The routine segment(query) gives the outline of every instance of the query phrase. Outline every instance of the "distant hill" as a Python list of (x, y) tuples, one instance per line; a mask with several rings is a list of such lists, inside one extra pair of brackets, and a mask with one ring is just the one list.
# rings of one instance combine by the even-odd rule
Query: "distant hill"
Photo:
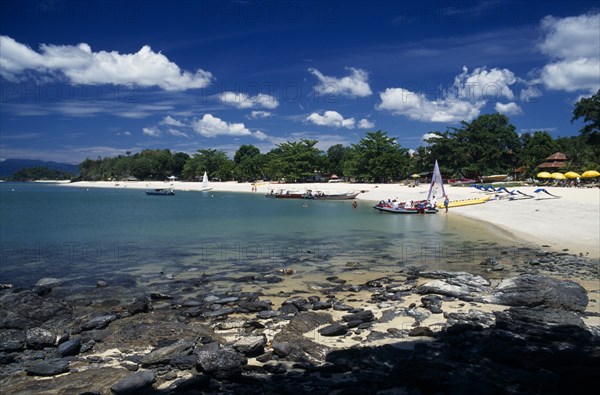
[(65, 163), (51, 162), (47, 161), (23, 159), (8, 159), (0, 163), (0, 178), (8, 178), (18, 171), (25, 168), (40, 167), (45, 167), (52, 170), (57, 170), (72, 173), (77, 176), (79, 172), (78, 165), (74, 165)]

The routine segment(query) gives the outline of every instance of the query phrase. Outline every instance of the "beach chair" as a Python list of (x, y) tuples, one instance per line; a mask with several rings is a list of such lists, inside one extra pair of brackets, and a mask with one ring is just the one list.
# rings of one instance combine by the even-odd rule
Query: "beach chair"
[[(543, 188), (539, 188), (533, 191), (535, 192), (533, 193), (537, 194), (537, 200), (552, 199), (560, 198), (560, 196), (555, 195), (549, 192), (545, 189)], [(545, 195), (541, 195), (544, 194), (550, 196), (550, 198), (544, 197), (540, 197)]]

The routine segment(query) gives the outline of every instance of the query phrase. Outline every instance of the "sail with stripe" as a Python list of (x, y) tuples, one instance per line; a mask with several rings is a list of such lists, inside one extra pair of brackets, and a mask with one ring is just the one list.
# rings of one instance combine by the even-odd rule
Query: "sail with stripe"
[(439, 168), (437, 160), (435, 162), (434, 169), (428, 194), (427, 201), (431, 201), (432, 197), (434, 197), (439, 200), (441, 197), (446, 195), (444, 188), (443, 181)]

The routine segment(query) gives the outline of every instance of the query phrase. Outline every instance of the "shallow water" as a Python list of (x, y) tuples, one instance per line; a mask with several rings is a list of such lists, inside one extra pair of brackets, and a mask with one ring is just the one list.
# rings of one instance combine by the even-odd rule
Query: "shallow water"
[(142, 190), (75, 188), (44, 184), (2, 183), (0, 187), (0, 282), (29, 286), (43, 276), (94, 282), (101, 277), (120, 273), (132, 275), (139, 281), (150, 281), (165, 274), (182, 278), (204, 273), (225, 277), (245, 273), (268, 273), (284, 267), (293, 267), (299, 275), (308, 278), (344, 274), (355, 261), (364, 273), (396, 272), (410, 266), (422, 268), (477, 271), (481, 260), (501, 254), (512, 256), (526, 253), (527, 247), (488, 224), (445, 213), (433, 215), (397, 215), (377, 213), (368, 202), (360, 202), (357, 209), (352, 208), (352, 202), (286, 200), (268, 199), (261, 194), (250, 194), (219, 192), (179, 192), (174, 196), (147, 196)]

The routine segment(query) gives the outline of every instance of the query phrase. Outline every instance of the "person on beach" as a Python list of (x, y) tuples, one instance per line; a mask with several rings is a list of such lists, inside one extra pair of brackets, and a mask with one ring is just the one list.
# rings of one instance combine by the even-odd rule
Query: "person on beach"
[(446, 194), (444, 197), (443, 205), (444, 204), (445, 211), (446, 213), (448, 212), (449, 198)]

